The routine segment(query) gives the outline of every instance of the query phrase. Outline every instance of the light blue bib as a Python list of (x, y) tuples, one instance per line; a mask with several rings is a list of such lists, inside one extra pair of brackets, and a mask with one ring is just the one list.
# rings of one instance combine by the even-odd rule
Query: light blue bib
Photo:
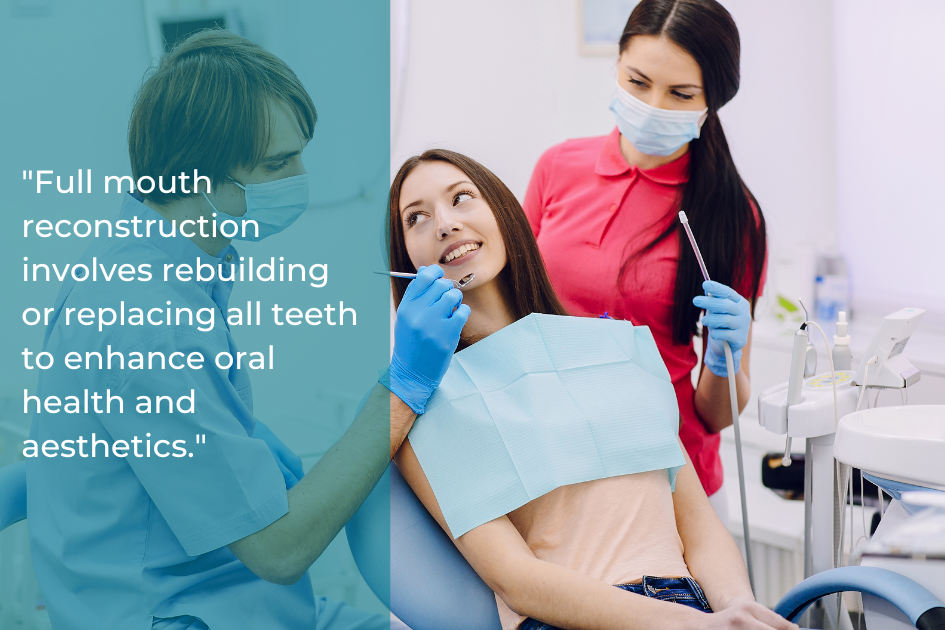
[(679, 417), (675, 391), (649, 329), (625, 321), (532, 314), (455, 354), (445, 377), (408, 435), (454, 538), (518, 508), (558, 487), (610, 477), (666, 469), (674, 489), (676, 472), (686, 463), (677, 440)]

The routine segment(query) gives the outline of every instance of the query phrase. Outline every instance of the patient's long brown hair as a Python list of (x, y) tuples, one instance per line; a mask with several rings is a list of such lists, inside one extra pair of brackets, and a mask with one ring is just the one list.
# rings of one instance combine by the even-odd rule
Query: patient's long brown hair
[[(400, 198), (403, 182), (418, 165), (427, 162), (446, 162), (456, 167), (468, 176), (492, 211), (495, 218), (506, 249), (507, 263), (498, 278), (502, 292), (515, 318), (519, 319), (531, 313), (567, 315), (566, 311), (557, 298), (546, 272), (538, 247), (523, 209), (514, 195), (496, 175), (470, 157), (444, 149), (431, 149), (418, 156), (407, 159), (394, 178), (390, 189), (388, 231), (390, 269), (394, 271), (417, 272), (407, 253), (400, 210)], [(409, 281), (401, 278), (391, 278), (395, 306), (399, 306)]]

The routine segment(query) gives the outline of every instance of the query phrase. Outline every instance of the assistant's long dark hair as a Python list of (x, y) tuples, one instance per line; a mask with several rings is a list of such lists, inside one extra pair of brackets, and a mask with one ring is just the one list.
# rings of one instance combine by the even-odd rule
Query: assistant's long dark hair
[[(498, 277), (500, 288), (516, 320), (532, 313), (567, 315), (566, 311), (557, 298), (547, 274), (535, 239), (523, 209), (515, 196), (496, 175), (475, 160), (459, 153), (443, 149), (431, 149), (418, 156), (406, 159), (391, 183), (389, 201), (388, 234), (390, 269), (396, 271), (416, 272), (407, 252), (400, 209), (401, 190), (404, 182), (412, 171), (422, 163), (445, 162), (453, 165), (468, 176), (492, 211), (506, 249), (507, 263)], [(409, 281), (401, 278), (391, 278), (395, 306), (399, 306)]]
[[(744, 296), (754, 305), (760, 291), (760, 280), (766, 254), (766, 224), (756, 200), (742, 180), (735, 166), (717, 111), (736, 95), (739, 85), (740, 40), (736, 25), (727, 10), (714, 0), (643, 0), (633, 10), (618, 43), (622, 55), (633, 36), (665, 36), (693, 57), (701, 69), (708, 115), (701, 129), (700, 137), (690, 142), (689, 178), (678, 201), (678, 210), (685, 211), (712, 279), (731, 287), (748, 281), (750, 293)], [(697, 329), (699, 309), (692, 304), (692, 298), (702, 293), (702, 275), (685, 233), (674, 212), (666, 227), (653, 241), (623, 262), (618, 281), (621, 288), (626, 274), (638, 257), (672, 235), (677, 233), (679, 244), (678, 267), (674, 291), (673, 340), (680, 344), (689, 344)]]

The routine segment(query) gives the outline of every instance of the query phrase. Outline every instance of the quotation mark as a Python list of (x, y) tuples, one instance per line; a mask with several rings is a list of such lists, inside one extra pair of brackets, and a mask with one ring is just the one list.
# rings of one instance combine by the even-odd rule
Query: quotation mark
[[(205, 444), (206, 442), (206, 438), (205, 434), (196, 434), (196, 439), (195, 443), (198, 444)], [(189, 453), (189, 457), (193, 457), (193, 452)]]

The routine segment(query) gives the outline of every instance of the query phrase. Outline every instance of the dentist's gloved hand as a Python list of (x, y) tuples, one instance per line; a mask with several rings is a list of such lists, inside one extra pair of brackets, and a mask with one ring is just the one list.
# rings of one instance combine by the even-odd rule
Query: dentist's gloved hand
[(394, 347), (389, 373), (389, 384), (382, 379), (382, 383), (418, 414), (423, 414), (427, 401), (439, 384), (446, 372), (459, 341), (460, 333), (470, 314), (470, 306), (462, 304), (462, 292), (453, 287), (452, 281), (443, 278), (444, 272), (438, 265), (420, 267), (416, 278), (410, 282), (399, 306), (394, 331)]
[(693, 300), (694, 305), (707, 311), (701, 322), (708, 333), (708, 344), (703, 362), (714, 375), (724, 378), (728, 375), (722, 341), (726, 341), (730, 344), (733, 355), (734, 369), (737, 374), (740, 366), (741, 349), (746, 345), (751, 321), (751, 310), (749, 302), (730, 287), (714, 281), (705, 281), (702, 286), (708, 295), (704, 296), (696, 296)]
[(257, 419), (253, 437), (264, 441), (270, 450), (278, 465), (284, 477), (287, 490), (292, 488), (304, 475), (301, 459), (286, 445), (262, 422)]

